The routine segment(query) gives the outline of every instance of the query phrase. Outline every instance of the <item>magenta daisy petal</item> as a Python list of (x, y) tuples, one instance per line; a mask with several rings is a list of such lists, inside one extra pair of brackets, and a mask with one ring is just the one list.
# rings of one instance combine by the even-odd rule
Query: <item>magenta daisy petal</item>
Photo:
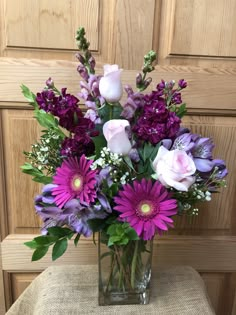
[(116, 206), (113, 208), (120, 213), (119, 217), (121, 221), (129, 222), (130, 226), (132, 226), (141, 239), (148, 240), (152, 239), (156, 233), (161, 234), (162, 231), (166, 231), (170, 225), (171, 227), (173, 221), (170, 216), (177, 214), (177, 201), (171, 197), (171, 196), (163, 185), (157, 181), (153, 184), (151, 180), (143, 179), (140, 181), (133, 181), (133, 187), (129, 184), (124, 185), (123, 188), (114, 199)]
[(96, 171), (90, 169), (92, 161), (86, 159), (85, 155), (83, 155), (78, 159), (75, 157), (70, 157), (62, 163), (62, 165), (58, 168), (57, 168), (55, 176), (53, 178), (53, 184), (58, 185), (52, 189), (52, 195), (56, 197), (54, 200), (58, 207), (62, 208), (69, 200), (77, 198), (80, 202), (89, 204), (95, 201), (96, 195), (95, 187), (96, 181), (95, 174), (96, 176)]

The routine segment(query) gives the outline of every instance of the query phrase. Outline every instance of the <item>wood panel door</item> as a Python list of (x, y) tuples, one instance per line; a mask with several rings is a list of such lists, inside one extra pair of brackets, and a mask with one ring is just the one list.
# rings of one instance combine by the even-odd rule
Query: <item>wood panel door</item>
[[(236, 215), (235, 211), (236, 173), (235, 157), (236, 145), (236, 24), (236, 0), (145, 0), (145, 6), (143, 0), (51, 0), (50, 2), (42, 0), (0, 0), (0, 167), (0, 229), (2, 259), (3, 281), (0, 274), (0, 305), (3, 305), (2, 283), (4, 281), (6, 308), (12, 303), (37, 274), (51, 264), (50, 254), (39, 262), (31, 263), (31, 252), (22, 243), (31, 239), (35, 233), (39, 233), (40, 222), (34, 212), (33, 197), (40, 189), (39, 185), (32, 183), (31, 179), (19, 171), (24, 161), (22, 151), (27, 150), (39, 135), (40, 131), (32, 116), (32, 112), (21, 94), (19, 86), (22, 82), (35, 91), (41, 90), (46, 79), (51, 75), (59, 88), (67, 86), (71, 93), (77, 93), (80, 79), (76, 71), (77, 64), (75, 56), (76, 49), (74, 38), (77, 27), (81, 25), (85, 26), (100, 72), (102, 63), (119, 63), (123, 70), (123, 84), (135, 82), (136, 74), (142, 64), (143, 55), (151, 49), (158, 51), (158, 63), (153, 74), (153, 83), (158, 82), (162, 78), (166, 80), (183, 78), (190, 83), (183, 96), (189, 110), (184, 123), (200, 134), (213, 137), (216, 145), (214, 154), (226, 160), (229, 169), (228, 188), (213, 198), (212, 202), (201, 206), (199, 215), (191, 220), (187, 218), (176, 218), (176, 228), (167, 235), (155, 240), (155, 250), (154, 269), (162, 265), (180, 264), (189, 264), (200, 272), (205, 280), (210, 297), (217, 314), (236, 314)], [(67, 253), (53, 264), (78, 264), (96, 263), (96, 249), (90, 240), (82, 239), (77, 249), (71, 245)]]

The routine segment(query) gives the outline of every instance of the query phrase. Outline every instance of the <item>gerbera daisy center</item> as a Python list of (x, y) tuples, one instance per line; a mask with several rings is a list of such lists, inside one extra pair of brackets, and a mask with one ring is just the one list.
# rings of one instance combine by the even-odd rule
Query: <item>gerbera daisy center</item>
[(138, 206), (138, 210), (140, 213), (140, 214), (145, 216), (148, 215), (152, 214), (155, 208), (152, 202), (148, 200), (143, 200), (145, 201), (141, 201)]
[(141, 211), (144, 213), (146, 213), (150, 212), (151, 208), (149, 204), (143, 204), (141, 207)]
[(83, 185), (83, 180), (81, 176), (79, 175), (75, 175), (72, 180), (72, 185), (73, 189), (77, 191), (81, 189)]

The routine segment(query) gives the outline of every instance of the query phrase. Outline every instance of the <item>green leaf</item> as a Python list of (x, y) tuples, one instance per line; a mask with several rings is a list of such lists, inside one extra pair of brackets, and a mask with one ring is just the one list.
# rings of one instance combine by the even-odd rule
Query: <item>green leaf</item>
[(22, 84), (21, 87), (22, 92), (24, 96), (31, 105), (36, 109), (38, 109), (38, 105), (36, 101), (36, 97), (35, 94), (30, 91), (28, 87)]
[(48, 128), (53, 128), (58, 126), (58, 121), (54, 116), (50, 114), (45, 112), (45, 111), (41, 109), (39, 110), (35, 110), (35, 117), (41, 126)]
[(100, 135), (96, 137), (92, 137), (93, 143), (94, 141), (95, 149), (96, 157), (99, 157), (100, 155), (100, 153), (102, 149), (103, 148), (107, 146), (107, 144), (106, 140), (103, 135)]
[(139, 238), (136, 232), (133, 228), (129, 228), (127, 232), (126, 233), (127, 236), (129, 240), (139, 240)]
[(159, 179), (158, 178), (158, 175), (155, 173), (150, 176), (155, 180)]
[(43, 235), (41, 236), (37, 236), (39, 237), (34, 238), (34, 241), (39, 245), (43, 246), (50, 245), (54, 243), (58, 240), (58, 237), (57, 236)]
[(67, 248), (68, 244), (68, 242), (66, 238), (65, 238), (58, 240), (53, 247), (52, 254), (52, 260), (54, 261), (60, 257), (64, 254)]
[(43, 246), (38, 248), (34, 251), (34, 252), (32, 256), (32, 261), (36, 261), (41, 259), (41, 258), (45, 256), (48, 251), (49, 246), (48, 248), (48, 246)]
[(125, 238), (121, 238), (123, 239), (121, 240), (116, 244), (121, 245), (127, 245), (129, 241), (129, 238), (128, 237), (123, 237)]
[(44, 173), (29, 163), (26, 162), (21, 168), (23, 172), (24, 173), (28, 174), (32, 176), (33, 176), (33, 181), (45, 184), (48, 184), (52, 182), (52, 177), (45, 176)]
[(107, 230), (107, 234), (112, 235), (114, 235), (116, 232), (116, 224), (112, 224), (112, 226), (111, 224)]
[(74, 245), (77, 246), (80, 238), (81, 234), (78, 233), (74, 240)]
[(182, 103), (184, 104), (181, 104), (178, 108), (176, 112), (176, 115), (180, 118), (182, 118), (187, 112), (186, 108), (186, 104)]
[(110, 238), (109, 236), (108, 245), (108, 246), (112, 246), (113, 244), (118, 242), (121, 241), (121, 237), (119, 236), (111, 236)]
[(55, 227), (51, 227), (47, 229), (47, 230), (49, 234), (49, 235), (56, 236), (59, 238), (70, 235), (72, 232), (73, 234), (75, 233), (71, 231), (71, 229), (65, 227), (53, 226)]
[(131, 169), (136, 172), (134, 168), (131, 160), (128, 156), (124, 156), (123, 158), (126, 163), (129, 167)]
[(26, 242), (23, 244), (29, 247), (29, 248), (34, 249), (38, 248), (38, 244), (33, 240), (31, 241)]
[(105, 227), (106, 223), (105, 223), (104, 219), (91, 219), (87, 221), (87, 222), (89, 226), (92, 230), (93, 232), (97, 232), (101, 230)]
[(36, 176), (31, 179), (34, 181), (39, 183), (46, 184), (44, 185), (52, 183), (52, 177), (42, 176)]

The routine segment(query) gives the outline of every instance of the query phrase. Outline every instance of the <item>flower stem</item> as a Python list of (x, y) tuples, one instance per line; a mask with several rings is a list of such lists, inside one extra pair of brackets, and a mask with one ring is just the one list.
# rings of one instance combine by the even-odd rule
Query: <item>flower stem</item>
[(139, 242), (137, 240), (135, 243), (134, 253), (132, 261), (131, 270), (131, 286), (133, 290), (135, 287), (135, 281), (136, 267), (137, 263), (138, 251)]
[(120, 267), (120, 272), (122, 269), (122, 273), (124, 274), (125, 281), (126, 279), (127, 285), (130, 287), (131, 286), (128, 275), (127, 276), (126, 270), (125, 270), (123, 265), (122, 262), (119, 252), (119, 251), (116, 245), (114, 245), (114, 247), (116, 255), (117, 261)]

